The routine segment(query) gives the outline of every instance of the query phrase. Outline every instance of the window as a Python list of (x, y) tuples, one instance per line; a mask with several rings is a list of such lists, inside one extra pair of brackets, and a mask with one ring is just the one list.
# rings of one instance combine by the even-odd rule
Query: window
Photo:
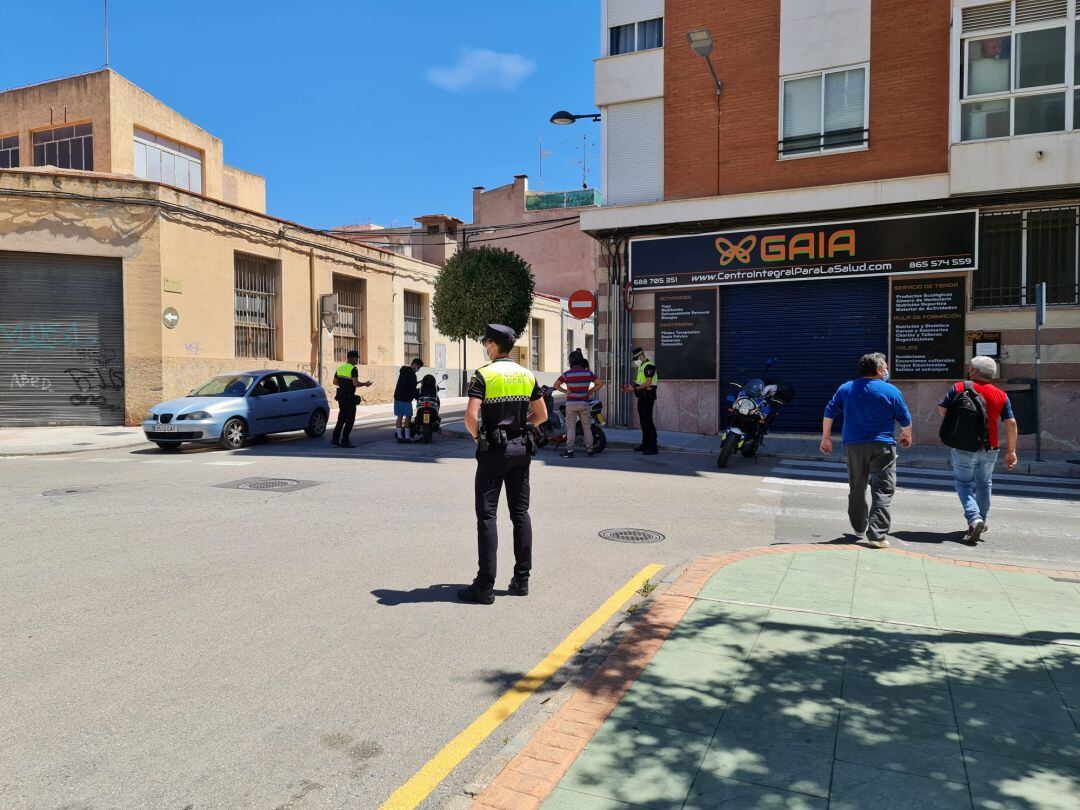
[(237, 357), (248, 357), (270, 359), (278, 359), (277, 298), (278, 291), (277, 268), (273, 260), (237, 253), (234, 262), (235, 290), (235, 353)]
[(424, 325), (423, 308), (423, 295), (415, 292), (404, 292), (404, 354), (406, 362), (416, 358), (424, 359), (423, 344)]
[(1080, 209), (1073, 207), (985, 213), (980, 215), (979, 240), (980, 268), (973, 273), (973, 307), (1013, 307), (1034, 305), (1036, 284), (1046, 282), (1048, 304), (1080, 304), (1080, 273), (1077, 260), (1077, 242)]
[(565, 345), (567, 356), (575, 349), (574, 342), (574, 333), (573, 329), (566, 329), (566, 338)]
[(530, 332), (530, 368), (534, 371), (542, 371), (542, 322), (534, 318)]
[(92, 125), (87, 123), (40, 131), (32, 133), (33, 166), (54, 166), (58, 168), (93, 171), (93, 148)]
[(136, 128), (134, 138), (134, 173), (138, 177), (175, 186), (198, 193), (202, 193), (202, 153), (192, 148), (140, 129)]
[(17, 168), (19, 165), (19, 139), (17, 134), (9, 136), (0, 137), (0, 169), (9, 168)]
[(298, 391), (314, 389), (318, 386), (313, 380), (305, 375), (290, 373), (284, 373), (279, 376), (283, 383), (283, 391)]
[(584, 355), (591, 365), (593, 362), (593, 334), (587, 334), (584, 336), (585, 344)]
[(965, 141), (1059, 131), (1075, 128), (1080, 121), (1074, 114), (1074, 95), (1080, 82), (1080, 65), (1075, 46), (1076, 22), (1070, 23), (1072, 3), (1065, 0), (1015, 0), (1017, 1), (964, 8), (960, 58), (960, 140)]
[(345, 363), (349, 351), (361, 352), (363, 301), (363, 280), (334, 275), (333, 281), (333, 292), (338, 296), (337, 321), (334, 332), (334, 355), (336, 362)]
[(868, 67), (862, 66), (826, 71), (782, 80), (782, 116), (779, 149), (780, 156), (793, 156), (820, 153), (826, 151), (866, 147), (868, 140), (867, 79)]
[(663, 17), (645, 21), (610, 27), (609, 32), (609, 52), (611, 56), (643, 50), (659, 48), (663, 46)]

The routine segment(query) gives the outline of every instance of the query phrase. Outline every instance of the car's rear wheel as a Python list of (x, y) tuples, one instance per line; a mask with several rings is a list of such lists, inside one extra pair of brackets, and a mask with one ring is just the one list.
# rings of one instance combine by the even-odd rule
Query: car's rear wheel
[(224, 449), (231, 450), (237, 450), (242, 448), (246, 442), (248, 437), (248, 428), (244, 420), (235, 417), (228, 420), (223, 427), (219, 441), (220, 446)]
[(179, 449), (181, 445), (181, 441), (157, 441), (155, 442), (161, 450), (172, 451)]
[(319, 438), (326, 432), (328, 416), (322, 409), (316, 409), (310, 416), (308, 425), (304, 432), (310, 437), (315, 438)]

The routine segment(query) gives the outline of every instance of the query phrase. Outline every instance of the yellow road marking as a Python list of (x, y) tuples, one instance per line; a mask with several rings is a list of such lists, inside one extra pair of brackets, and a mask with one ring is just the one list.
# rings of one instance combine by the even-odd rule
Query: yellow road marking
[(446, 777), (450, 772), (507, 719), (572, 656), (578, 652), (584, 644), (646, 581), (663, 569), (663, 565), (651, 564), (642, 569), (574, 630), (541, 662), (517, 682), (490, 707), (449, 743), (402, 786), (393, 793), (382, 806), (382, 810), (411, 810), (419, 805)]

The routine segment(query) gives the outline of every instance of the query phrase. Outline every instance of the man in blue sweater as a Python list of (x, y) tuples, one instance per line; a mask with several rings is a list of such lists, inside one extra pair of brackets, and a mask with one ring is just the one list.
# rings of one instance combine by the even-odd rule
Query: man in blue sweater
[[(881, 352), (862, 356), (859, 366), (860, 378), (844, 383), (826, 406), (820, 448), (822, 453), (829, 455), (833, 448), (831, 435), (834, 419), (843, 415), (842, 442), (849, 475), (849, 520), (856, 535), (867, 538), (873, 548), (887, 548), (891, 519), (889, 509), (896, 484), (897, 440), (894, 436), (894, 422), (901, 426), (899, 445), (906, 448), (912, 444), (911, 415), (900, 391), (888, 382), (889, 372), (887, 360)], [(871, 492), (871, 500), (868, 505), (866, 493), (867, 484)]]

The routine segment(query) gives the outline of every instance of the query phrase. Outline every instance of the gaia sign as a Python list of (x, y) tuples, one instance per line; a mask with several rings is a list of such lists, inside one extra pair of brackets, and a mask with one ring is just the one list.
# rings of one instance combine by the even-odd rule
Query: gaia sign
[(881, 275), (975, 269), (977, 265), (977, 211), (962, 211), (833, 223), (787, 226), (694, 235), (635, 239), (630, 241), (630, 273), (634, 288), (663, 288)]

